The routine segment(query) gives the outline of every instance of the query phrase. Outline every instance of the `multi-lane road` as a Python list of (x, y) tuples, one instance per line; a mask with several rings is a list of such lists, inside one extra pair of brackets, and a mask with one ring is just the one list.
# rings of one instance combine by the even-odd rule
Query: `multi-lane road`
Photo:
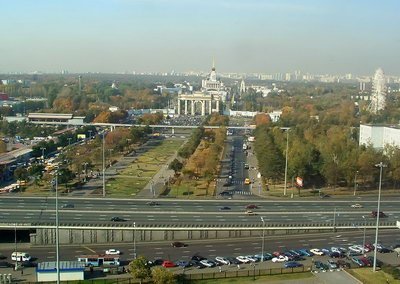
[[(334, 218), (336, 224), (347, 223), (353, 223), (360, 226), (366, 222), (373, 223), (374, 219), (371, 215), (371, 211), (376, 210), (377, 205), (376, 201), (368, 198), (343, 200), (332, 199), (328, 200), (292, 201), (262, 201), (214, 200), (197, 201), (187, 200), (168, 200), (162, 199), (154, 200), (158, 205), (152, 206), (148, 204), (149, 200), (112, 199), (92, 198), (59, 198), (60, 224), (112, 224), (111, 218), (117, 216), (126, 220), (125, 224), (133, 223), (147, 225), (218, 225), (225, 226), (234, 224), (242, 226), (260, 224), (262, 216), (266, 224), (323, 224), (332, 225)], [(0, 223), (52, 223), (55, 219), (55, 198), (8, 196), (10, 197), (0, 197)], [(389, 217), (381, 218), (382, 222), (400, 220), (399, 199), (382, 198), (381, 210)], [(245, 214), (246, 208), (249, 204), (257, 205), (258, 209), (251, 209), (257, 215), (250, 216)], [(62, 205), (68, 203), (73, 204), (74, 208), (62, 209)], [(357, 203), (362, 204), (363, 208), (352, 208), (351, 205)]]

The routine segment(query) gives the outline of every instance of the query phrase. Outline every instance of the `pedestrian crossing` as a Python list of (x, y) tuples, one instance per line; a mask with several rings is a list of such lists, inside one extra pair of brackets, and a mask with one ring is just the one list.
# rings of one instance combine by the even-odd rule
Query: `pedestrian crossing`
[(236, 190), (232, 192), (235, 194), (242, 195), (253, 195), (252, 192), (240, 190)]

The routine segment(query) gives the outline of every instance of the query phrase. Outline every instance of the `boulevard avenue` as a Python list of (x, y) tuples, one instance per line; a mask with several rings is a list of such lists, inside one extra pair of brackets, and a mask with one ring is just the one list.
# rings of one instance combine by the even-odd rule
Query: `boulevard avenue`
[[(174, 200), (157, 199), (149, 200), (109, 199), (63, 198), (59, 199), (60, 224), (79, 224), (86, 225), (90, 224), (107, 225), (118, 223), (127, 226), (133, 223), (147, 225), (171, 225), (175, 224), (182, 225), (191, 225), (196, 224), (204, 226), (211, 225), (219, 226), (251, 224), (261, 224), (260, 217), (269, 224), (325, 224), (329, 227), (334, 221), (336, 224), (347, 223), (359, 225), (367, 222), (373, 225), (374, 219), (371, 215), (372, 211), (376, 210), (376, 201), (366, 198), (348, 199), (312, 200), (302, 201), (258, 201), (219, 200), (209, 201)], [(4, 224), (12, 222), (19, 223), (52, 223), (55, 219), (55, 198), (49, 198), (25, 197), (16, 196), (0, 198), (0, 223)], [(388, 216), (380, 221), (394, 223), (399, 220), (400, 214), (399, 205), (400, 201), (387, 198), (382, 201), (381, 210)], [(115, 222), (110, 219), (115, 216), (122, 218), (125, 222)], [(254, 214), (246, 214), (249, 205), (258, 207), (250, 209)], [(355, 204), (360, 204), (363, 208), (351, 208)], [(74, 208), (62, 208), (68, 203)]]

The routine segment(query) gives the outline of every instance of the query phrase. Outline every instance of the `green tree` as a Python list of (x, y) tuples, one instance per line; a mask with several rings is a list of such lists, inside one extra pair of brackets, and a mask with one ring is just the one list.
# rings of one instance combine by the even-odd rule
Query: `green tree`
[(144, 279), (152, 277), (151, 276), (151, 270), (147, 263), (146, 257), (140, 256), (135, 259), (129, 263), (129, 268), (131, 275), (135, 278), (139, 279), (139, 280), (141, 284)]
[(158, 267), (152, 270), (152, 279), (154, 284), (172, 284), (176, 283), (175, 279), (175, 275), (169, 270), (163, 267)]
[(14, 174), (15, 179), (20, 180), (27, 180), (28, 176), (29, 176), (28, 173), (27, 169), (24, 167), (19, 167), (15, 169)]
[(179, 160), (175, 158), (171, 163), (170, 162), (169, 169), (170, 169), (174, 170), (175, 174), (180, 171), (183, 167), (183, 163), (179, 161)]

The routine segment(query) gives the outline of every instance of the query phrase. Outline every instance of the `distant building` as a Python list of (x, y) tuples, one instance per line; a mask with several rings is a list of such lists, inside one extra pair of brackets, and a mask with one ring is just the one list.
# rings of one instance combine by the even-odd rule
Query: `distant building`
[(372, 96), (371, 101), (369, 108), (370, 112), (374, 113), (375, 114), (384, 109), (385, 109), (386, 105), (386, 93), (387, 91), (385, 78), (383, 70), (380, 68), (376, 70), (373, 81), (372, 91), (371, 96)]
[[(60, 271), (59, 272), (61, 281), (75, 281), (84, 280), (84, 275), (85, 267), (83, 263), (76, 261), (60, 261), (59, 264)], [(53, 262), (46, 262), (38, 263), (36, 270), (37, 282), (53, 282), (57, 281), (57, 266), (56, 262), (52, 261)]]
[(83, 124), (85, 117), (81, 116), (75, 116), (72, 114), (49, 113), (48, 113), (29, 113), (27, 117), (28, 118), (28, 122), (34, 123), (51, 122), (60, 122), (73, 125), (76, 124)]
[(400, 148), (400, 128), (392, 126), (374, 125), (360, 125), (359, 145), (372, 145), (373, 148), (378, 149), (383, 149), (387, 145), (395, 146)]

